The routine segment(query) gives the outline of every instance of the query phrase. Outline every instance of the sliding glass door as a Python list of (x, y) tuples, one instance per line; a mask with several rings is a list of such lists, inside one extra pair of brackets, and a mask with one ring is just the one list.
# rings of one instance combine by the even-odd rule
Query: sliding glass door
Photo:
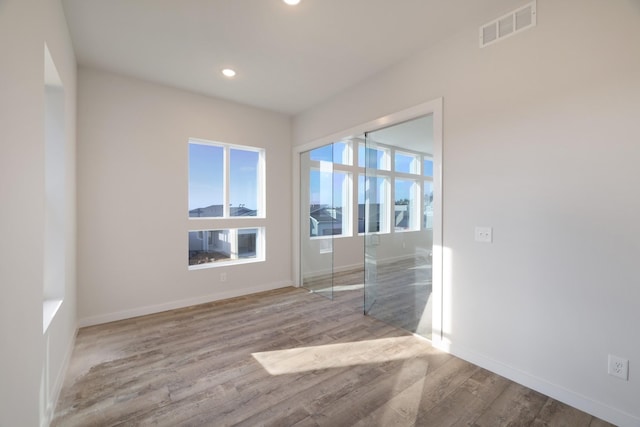
[[(332, 299), (336, 297), (364, 308), (365, 314), (431, 339), (439, 340), (442, 336), (442, 256), (440, 208), (441, 120), (441, 102), (429, 104), (434, 112), (379, 129), (353, 135), (300, 154), (301, 175), (300, 220), (301, 285), (311, 291)], [(434, 133), (434, 114), (439, 118)], [(374, 130), (382, 120), (371, 123)]]
[(320, 151), (314, 150), (301, 153), (301, 197), (300, 201), (301, 247), (301, 285), (313, 292), (331, 299), (333, 298), (333, 235), (338, 225), (334, 206), (333, 183), (333, 155), (331, 150)]
[(432, 337), (433, 231), (433, 199), (433, 118), (431, 114), (413, 120), (368, 133), (359, 149), (360, 158), (365, 169), (364, 177), (360, 180), (364, 186), (365, 236), (365, 313), (393, 325), (419, 334), (428, 338)]

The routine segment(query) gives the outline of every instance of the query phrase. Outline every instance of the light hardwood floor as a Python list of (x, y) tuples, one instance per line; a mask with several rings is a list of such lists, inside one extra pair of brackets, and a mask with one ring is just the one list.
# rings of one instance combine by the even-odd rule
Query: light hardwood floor
[(80, 329), (52, 426), (128, 426), (149, 425), (172, 426), (267, 426), (503, 426), (605, 426), (609, 424), (457, 358), (434, 349), (428, 342), (361, 313), (362, 292), (342, 292), (335, 302), (293, 287)]

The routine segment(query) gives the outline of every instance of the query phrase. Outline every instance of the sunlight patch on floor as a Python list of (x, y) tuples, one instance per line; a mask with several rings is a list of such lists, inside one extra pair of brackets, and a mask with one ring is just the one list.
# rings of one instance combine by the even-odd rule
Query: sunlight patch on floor
[(388, 361), (408, 359), (423, 354), (431, 353), (432, 347), (428, 344), (412, 336), (403, 336), (345, 343), (332, 344), (253, 353), (252, 355), (270, 375), (280, 375), (304, 372), (308, 371), (368, 364), (382, 363)]

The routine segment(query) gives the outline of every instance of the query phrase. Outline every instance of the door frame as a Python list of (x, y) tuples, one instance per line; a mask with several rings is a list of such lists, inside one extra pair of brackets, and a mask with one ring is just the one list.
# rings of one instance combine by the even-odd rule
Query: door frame
[(300, 252), (301, 248), (300, 217), (299, 213), (301, 192), (300, 185), (300, 157), (301, 153), (338, 141), (350, 138), (427, 115), (433, 114), (434, 172), (433, 184), (434, 188), (433, 249), (433, 285), (432, 289), (433, 305), (433, 335), (432, 342), (436, 345), (442, 343), (443, 303), (443, 200), (443, 98), (438, 98), (397, 112), (386, 115), (298, 146), (293, 147), (292, 189), (293, 195), (293, 247), (293, 278), (295, 286), (301, 287), (300, 274)]

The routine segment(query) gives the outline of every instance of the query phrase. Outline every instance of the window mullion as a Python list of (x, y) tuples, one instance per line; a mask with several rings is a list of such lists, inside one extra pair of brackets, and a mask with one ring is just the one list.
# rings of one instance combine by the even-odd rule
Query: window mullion
[(258, 171), (258, 181), (257, 198), (258, 196), (257, 204), (258, 202), (257, 209), (258, 209), (257, 216), (260, 217), (266, 217), (266, 173), (265, 169), (266, 161), (266, 154), (263, 150), (259, 152)]
[(224, 188), (223, 195), (223, 218), (230, 218), (230, 146), (224, 146), (223, 163)]

